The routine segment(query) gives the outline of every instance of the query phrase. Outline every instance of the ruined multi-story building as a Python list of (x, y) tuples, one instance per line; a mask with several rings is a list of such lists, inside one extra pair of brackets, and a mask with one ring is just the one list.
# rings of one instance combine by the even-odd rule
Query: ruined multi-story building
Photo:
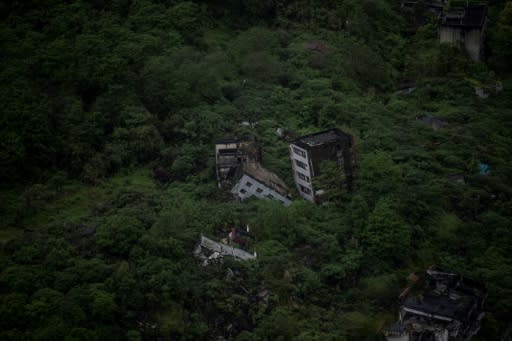
[(440, 16), (439, 31), (439, 35), (440, 43), (447, 43), (456, 46), (460, 46), (465, 48), (472, 59), (477, 61), (482, 59), (484, 51), (485, 32), (488, 24), (487, 13), (487, 4), (479, 4), (477, 5), (468, 5), (464, 7), (454, 8), (444, 13)]
[(448, 271), (436, 266), (431, 266), (423, 276), (413, 276), (415, 283), (404, 291), (400, 296), (402, 301), (399, 312), (399, 321), (385, 330), (384, 334), (388, 341), (468, 341), (479, 331), (481, 320), (484, 316), (483, 307), (487, 294), (485, 286), (481, 283), (459, 274)]
[(216, 175), (219, 188), (231, 188), (241, 175), (243, 165), (249, 162), (261, 162), (261, 148), (255, 140), (234, 138), (224, 138), (216, 141), (215, 145), (216, 163)]
[(351, 135), (347, 134), (336, 128), (300, 137), (289, 145), (289, 151), (292, 164), (293, 176), (298, 190), (301, 197), (309, 201), (317, 202), (324, 191), (322, 188), (318, 188), (314, 183), (314, 178), (321, 174), (321, 165), (323, 161), (334, 161), (338, 166), (340, 174), (344, 187), (349, 188), (351, 183), (355, 159), (353, 151), (353, 140)]
[(285, 183), (275, 174), (262, 167), (260, 163), (262, 159), (261, 154), (261, 148), (255, 140), (245, 139), (230, 138), (217, 141), (215, 146), (216, 154), (216, 173), (219, 188), (230, 190), (232, 194), (242, 200), (252, 197), (274, 199), (287, 206), (292, 203), (289, 194), (289, 190)]

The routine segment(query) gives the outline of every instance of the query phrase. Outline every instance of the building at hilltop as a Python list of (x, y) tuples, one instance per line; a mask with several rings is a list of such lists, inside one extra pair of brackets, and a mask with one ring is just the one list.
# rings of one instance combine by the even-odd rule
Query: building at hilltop
[(439, 30), (439, 35), (440, 43), (445, 43), (456, 46), (464, 47), (472, 59), (476, 61), (481, 60), (484, 54), (484, 50), (485, 32), (488, 24), (487, 13), (487, 4), (480, 4), (476, 5), (468, 5), (464, 7), (455, 8), (440, 15)]
[(248, 139), (228, 138), (217, 141), (215, 145), (216, 157), (216, 171), (218, 186), (222, 189), (229, 189), (232, 194), (241, 200), (244, 200), (252, 197), (276, 200), (286, 206), (291, 205), (291, 199), (289, 195), (289, 190), (284, 181), (275, 174), (267, 170), (261, 166), (261, 149), (258, 143), (254, 140)]
[(353, 141), (352, 136), (336, 128), (300, 137), (289, 145), (289, 150), (293, 173), (294, 180), (300, 195), (303, 199), (313, 202), (319, 202), (322, 194), (324, 190), (315, 186), (313, 181), (315, 177), (321, 174), (321, 163), (324, 161), (334, 161), (338, 165), (340, 173), (340, 178), (344, 179), (344, 187), (349, 188), (351, 184), (355, 160), (353, 150)]

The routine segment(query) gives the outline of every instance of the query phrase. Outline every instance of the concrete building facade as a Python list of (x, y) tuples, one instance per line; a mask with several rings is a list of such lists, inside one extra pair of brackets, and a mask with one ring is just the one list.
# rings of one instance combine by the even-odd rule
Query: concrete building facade
[(219, 189), (229, 189), (232, 194), (241, 200), (247, 199), (251, 197), (271, 199), (277, 201), (286, 206), (291, 205), (291, 199), (289, 195), (289, 190), (285, 183), (275, 174), (262, 167), (260, 163), (261, 159), (261, 150), (256, 142), (247, 139), (243, 140), (235, 138), (218, 140), (215, 146), (216, 154), (216, 172)]
[(286, 192), (279, 192), (261, 181), (247, 174), (244, 174), (231, 190), (232, 193), (237, 196), (242, 200), (244, 200), (253, 197), (264, 199), (269, 199), (278, 201), (285, 206), (289, 206), (292, 202), (290, 198), (288, 197)]
[(487, 5), (481, 4), (479, 5), (469, 5), (462, 8), (456, 8), (445, 13), (440, 16), (439, 33), (440, 43), (445, 43), (456, 46), (464, 47), (473, 60), (478, 61), (482, 59), (484, 55), (485, 32), (488, 24), (487, 15)]
[(300, 195), (303, 199), (316, 203), (322, 194), (323, 190), (314, 186), (313, 179), (317, 176), (321, 174), (320, 164), (324, 161), (328, 160), (336, 162), (339, 168), (341, 176), (342, 174), (346, 180), (344, 186), (349, 187), (351, 183), (354, 163), (353, 146), (352, 137), (336, 128), (308, 135), (301, 137), (289, 145), (289, 150), (294, 180)]

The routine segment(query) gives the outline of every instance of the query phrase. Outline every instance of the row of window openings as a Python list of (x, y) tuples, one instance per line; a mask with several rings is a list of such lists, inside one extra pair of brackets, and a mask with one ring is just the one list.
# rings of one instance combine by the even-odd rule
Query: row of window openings
[[(242, 194), (245, 194), (247, 191), (246, 190), (242, 188), (238, 191)], [(265, 196), (270, 199), (274, 199), (274, 196), (272, 194), (269, 194)], [(264, 191), (260, 188), (257, 188), (256, 192), (260, 193)], [(280, 202), (284, 204), (284, 201), (280, 199), (278, 199), (279, 201)]]
[(301, 185), (299, 185), (300, 190), (305, 193), (307, 194), (311, 194), (311, 189), (308, 188)]
[(303, 151), (295, 147), (293, 147), (293, 150), (295, 154), (300, 155), (300, 156), (305, 158), (306, 157), (306, 153)]
[[(254, 184), (248, 181), (245, 185), (249, 188), (250, 187)], [(258, 187), (256, 190), (257, 193), (262, 193), (263, 191), (264, 190)], [(243, 189), (244, 192), (241, 193), (245, 193), (245, 191), (243, 188), (241, 191), (240, 189), (240, 193)]]
[(310, 179), (309, 177), (305, 175), (300, 172), (296, 172), (298, 176), (300, 179), (309, 183), (310, 183)]
[[(303, 180), (309, 183), (310, 182), (310, 178), (299, 172), (297, 172), (298, 177)], [(302, 191), (305, 193), (310, 194), (311, 192), (312, 191), (308, 188), (301, 186), (300, 187), (301, 191)], [(254, 184), (250, 182), (246, 182), (245, 186), (250, 187)], [(263, 191), (262, 189), (258, 187), (256, 190), (257, 193), (262, 193)], [(239, 192), (243, 194), (247, 193), (246, 192), (246, 190), (242, 188)], [(275, 198), (270, 194), (268, 194), (267, 197), (271, 199)], [(296, 160), (296, 162), (301, 162), (297, 160)]]
[(298, 167), (305, 169), (307, 169), (307, 165), (304, 163), (300, 161), (295, 159), (295, 162)]
[[(247, 191), (246, 190), (242, 188), (242, 189), (239, 190), (240, 193), (245, 194)], [(259, 188), (255, 191), (258, 193), (262, 193), (264, 191), (260, 188)], [(269, 196), (271, 196), (270, 193)]]
[[(308, 182), (309, 183), (310, 182), (310, 178), (299, 172), (297, 172), (298, 177), (303, 180)], [(301, 185), (300, 187), (301, 191), (307, 194), (311, 194), (311, 190)], [(238, 191), (244, 195), (247, 191), (243, 188)], [(245, 186), (250, 187), (254, 184), (250, 182), (246, 182)], [(257, 188), (256, 191), (257, 193), (261, 193), (264, 191), (260, 188)], [(274, 197), (270, 194), (267, 195), (268, 198), (273, 199)], [(294, 160), (298, 163), (296, 164), (300, 163), (304, 165), (306, 165), (297, 160)], [(283, 203), (283, 202), (284, 201), (280, 200), (279, 201)]]

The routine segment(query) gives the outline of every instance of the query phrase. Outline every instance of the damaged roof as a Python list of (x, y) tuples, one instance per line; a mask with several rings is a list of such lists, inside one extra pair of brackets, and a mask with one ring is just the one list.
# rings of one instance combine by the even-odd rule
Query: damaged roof
[(480, 309), (487, 293), (484, 284), (464, 276), (444, 270), (438, 267), (433, 266), (428, 271), (422, 283), (423, 289), (420, 294), (407, 297), (403, 303), (402, 307), (408, 312), (425, 314), (443, 320), (453, 320), (466, 321), (473, 312), (475, 308)]
[(453, 298), (449, 296), (438, 295), (429, 293), (422, 296), (412, 297), (408, 297), (403, 304), (403, 307), (411, 309), (439, 318), (445, 318), (449, 320), (465, 320), (467, 314), (477, 301), (471, 297), (458, 295)]
[(352, 139), (350, 135), (344, 132), (337, 128), (333, 128), (331, 129), (303, 136), (292, 143), (304, 148), (309, 148), (321, 145), (333, 143), (340, 141), (342, 141), (350, 144)]
[(259, 163), (255, 162), (249, 162), (244, 165), (244, 173), (276, 191), (277, 192), (285, 196), (288, 194), (289, 190), (287, 186), (283, 180), (279, 178), (276, 174), (269, 171), (262, 167)]

